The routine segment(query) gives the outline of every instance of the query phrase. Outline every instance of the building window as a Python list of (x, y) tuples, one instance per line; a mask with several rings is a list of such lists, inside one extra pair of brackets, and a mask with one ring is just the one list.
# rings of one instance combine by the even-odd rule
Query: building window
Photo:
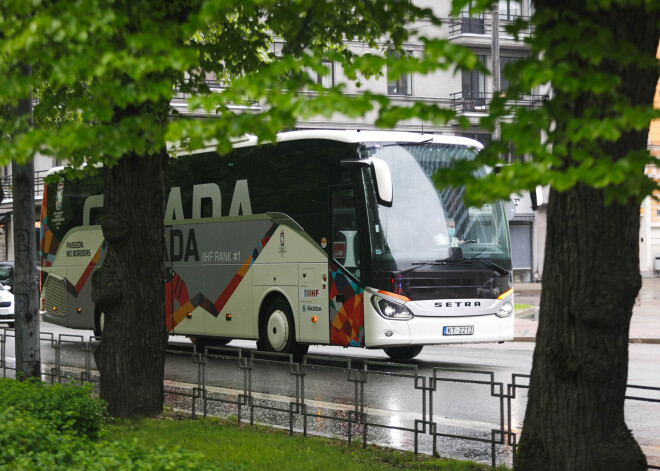
[[(412, 95), (412, 77), (410, 73), (406, 73), (394, 80), (388, 80), (388, 94), (393, 95)], [(395, 58), (401, 57), (401, 53), (397, 51), (389, 51), (388, 56)], [(412, 51), (406, 51), (403, 53), (407, 56), (412, 55)]]
[(334, 71), (333, 62), (329, 60), (324, 59), (322, 62), (322, 66), (328, 70), (324, 75), (317, 74), (316, 82), (324, 88), (331, 88), (334, 84)]
[[(485, 111), (486, 107), (486, 77), (484, 73), (478, 70), (462, 71), (462, 87), (463, 107), (464, 111)], [(479, 55), (478, 58), (485, 67), (486, 59), (486, 55)]]
[(521, 5), (520, 1), (516, 0), (499, 0), (499, 10), (500, 20), (507, 21), (514, 21), (516, 18), (521, 16)]
[(512, 223), (509, 224), (510, 229), (513, 273), (514, 282), (533, 282), (532, 249), (532, 222)]
[(504, 71), (506, 66), (515, 62), (522, 59), (521, 57), (514, 57), (500, 56), (500, 85), (501, 91), (507, 91), (510, 85), (510, 82), (506, 76), (505, 77)]
[(480, 34), (485, 34), (485, 26), (484, 15), (483, 13), (475, 14), (470, 14), (470, 9), (474, 7), (474, 2), (470, 0), (463, 8), (460, 15), (461, 19), (461, 33)]

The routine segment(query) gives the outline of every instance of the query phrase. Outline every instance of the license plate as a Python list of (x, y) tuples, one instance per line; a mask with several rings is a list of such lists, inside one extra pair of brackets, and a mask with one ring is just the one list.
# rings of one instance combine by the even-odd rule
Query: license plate
[(0, 308), (0, 314), (13, 314), (11, 313), (9, 308)]
[(473, 335), (474, 331), (474, 326), (444, 326), (443, 329), (443, 335), (447, 336), (452, 335)]

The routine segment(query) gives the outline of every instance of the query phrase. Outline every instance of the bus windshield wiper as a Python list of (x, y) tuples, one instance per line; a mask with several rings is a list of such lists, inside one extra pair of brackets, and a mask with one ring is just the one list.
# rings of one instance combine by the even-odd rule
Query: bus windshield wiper
[(412, 267), (398, 272), (401, 274), (405, 274), (423, 267), (426, 266), (431, 266), (444, 265), (463, 261), (463, 259), (456, 259), (448, 258), (450, 259), (437, 260), (433, 261), (415, 262), (411, 262)]
[(512, 273), (505, 268), (491, 261), (491, 260), (479, 257), (471, 257), (464, 260), (474, 260), (479, 262), (497, 271), (500, 275), (504, 276), (508, 276)]

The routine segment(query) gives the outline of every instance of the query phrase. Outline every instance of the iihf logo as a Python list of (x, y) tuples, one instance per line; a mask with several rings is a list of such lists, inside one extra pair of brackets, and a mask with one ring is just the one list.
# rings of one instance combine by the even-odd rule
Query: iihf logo
[(280, 233), (280, 247), (278, 250), (278, 251), (281, 256), (283, 258), (287, 251), (285, 247), (285, 237), (283, 229)]

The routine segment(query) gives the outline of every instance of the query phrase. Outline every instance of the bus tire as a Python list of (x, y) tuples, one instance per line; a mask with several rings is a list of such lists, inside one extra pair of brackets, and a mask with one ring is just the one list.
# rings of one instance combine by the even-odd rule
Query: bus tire
[(408, 361), (416, 357), (422, 350), (424, 346), (418, 345), (413, 345), (409, 346), (401, 347), (396, 347), (384, 348), (384, 352), (393, 360), (398, 361)]
[(293, 354), (296, 361), (299, 361), (307, 352), (309, 345), (298, 344), (295, 339), (295, 326), (291, 309), (288, 303), (282, 298), (277, 297), (270, 302), (265, 312), (264, 327), (264, 331), (262, 335), (264, 350), (272, 352), (285, 353)]
[(93, 331), (95, 336), (102, 337), (103, 331), (104, 330), (105, 316), (100, 307), (95, 305), (94, 322), (94, 326)]

